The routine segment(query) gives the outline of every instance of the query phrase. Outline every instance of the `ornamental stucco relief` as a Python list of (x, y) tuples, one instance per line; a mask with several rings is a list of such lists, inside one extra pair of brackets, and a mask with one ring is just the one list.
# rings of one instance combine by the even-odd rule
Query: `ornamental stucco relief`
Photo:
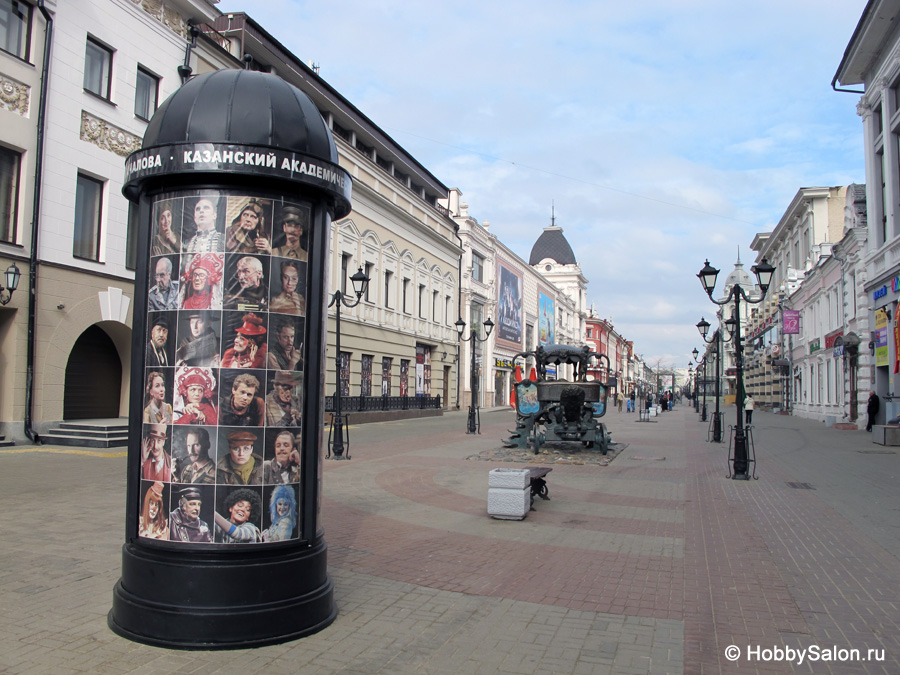
[(140, 148), (142, 140), (139, 136), (134, 135), (92, 115), (82, 110), (81, 139), (85, 141), (124, 157)]
[(17, 113), (25, 117), (28, 117), (31, 88), (27, 85), (17, 81), (4, 75), (0, 74), (0, 108)]
[(183, 38), (188, 40), (188, 29), (187, 22), (183, 16), (175, 9), (169, 6), (162, 0), (131, 0), (133, 4), (139, 6), (148, 14), (158, 21)]

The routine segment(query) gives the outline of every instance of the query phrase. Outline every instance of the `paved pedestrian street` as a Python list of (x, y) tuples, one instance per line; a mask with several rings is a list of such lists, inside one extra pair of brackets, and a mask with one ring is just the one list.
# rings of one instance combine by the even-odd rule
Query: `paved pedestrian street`
[[(727, 480), (726, 445), (706, 443), (707, 426), (687, 404), (647, 422), (613, 410), (605, 418), (616, 445), (606, 466), (586, 450), (534, 456), (534, 465), (549, 466), (549, 501), (539, 500), (524, 521), (494, 520), (487, 515), (487, 475), (492, 468), (526, 465), (501, 448), (515, 417), (509, 410), (482, 410), (482, 435), (466, 435), (466, 410), (439, 417), (351, 427), (351, 461), (325, 462), (323, 520), (339, 615), (330, 627), (313, 636), (277, 646), (234, 651), (173, 651), (132, 643), (113, 634), (105, 623), (118, 577), (124, 533), (125, 452), (25, 446), (1, 450), (0, 533), (1, 672), (10, 673), (569, 673), (630, 675), (676, 673), (900, 673), (900, 452), (873, 444), (865, 431), (835, 431), (813, 421), (756, 411), (753, 428), (760, 480)], [(726, 407), (726, 434), (736, 411)]]

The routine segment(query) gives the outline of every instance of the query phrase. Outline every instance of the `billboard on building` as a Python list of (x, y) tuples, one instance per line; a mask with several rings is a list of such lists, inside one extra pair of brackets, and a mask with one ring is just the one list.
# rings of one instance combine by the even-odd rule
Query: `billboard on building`
[(498, 312), (496, 337), (498, 344), (522, 351), (523, 321), (523, 314), (522, 293), (523, 283), (522, 276), (517, 273), (510, 267), (498, 262), (498, 276), (499, 282), (497, 302)]
[(539, 339), (539, 345), (542, 346), (550, 344), (555, 344), (555, 300), (549, 297), (542, 292), (539, 292), (539, 315), (538, 319)]
[(884, 308), (880, 308), (875, 311), (875, 331), (876, 335), (875, 344), (875, 352), (876, 366), (889, 366), (888, 341), (888, 319), (887, 314)]

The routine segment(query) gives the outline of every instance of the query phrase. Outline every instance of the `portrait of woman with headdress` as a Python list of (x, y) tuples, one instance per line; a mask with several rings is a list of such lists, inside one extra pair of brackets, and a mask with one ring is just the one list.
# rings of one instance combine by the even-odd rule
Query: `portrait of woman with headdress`
[(218, 424), (218, 414), (215, 406), (216, 396), (216, 381), (211, 368), (191, 367), (183, 367), (176, 370), (176, 386), (180, 398), (176, 406), (176, 411), (179, 415), (174, 424), (213, 425)]
[(164, 507), (163, 492), (164, 486), (162, 482), (157, 481), (152, 483), (146, 492), (139, 521), (139, 536), (147, 538), (167, 540), (169, 536), (169, 530)]
[(202, 253), (192, 256), (185, 266), (179, 291), (179, 308), (184, 309), (221, 309), (223, 296), (222, 287), (222, 277), (224, 266), (224, 255), (215, 253)]

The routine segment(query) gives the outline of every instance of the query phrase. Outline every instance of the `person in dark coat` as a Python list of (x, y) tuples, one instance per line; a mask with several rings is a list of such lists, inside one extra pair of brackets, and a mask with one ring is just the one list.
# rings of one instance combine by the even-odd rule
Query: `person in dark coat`
[(879, 398), (875, 392), (871, 390), (867, 403), (867, 418), (866, 431), (872, 431), (872, 427), (875, 421), (875, 419), (880, 407), (880, 403)]

